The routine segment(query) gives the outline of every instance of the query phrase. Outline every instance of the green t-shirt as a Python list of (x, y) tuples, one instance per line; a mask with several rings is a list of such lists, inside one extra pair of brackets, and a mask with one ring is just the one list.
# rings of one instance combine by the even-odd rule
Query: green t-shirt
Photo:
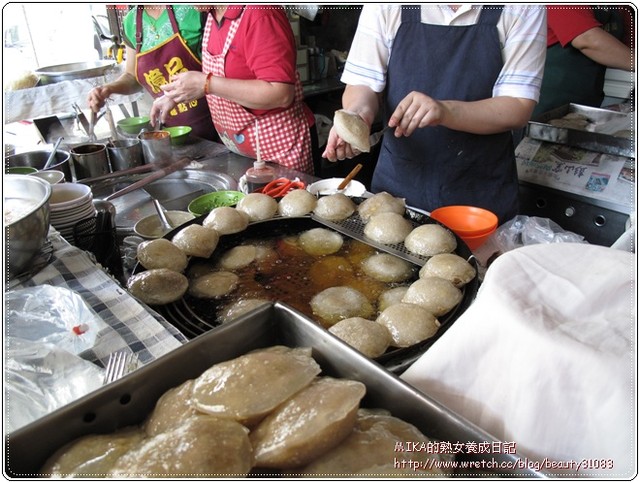
[[(173, 9), (181, 35), (192, 52), (201, 60), (201, 55), (203, 24), (201, 13), (189, 5), (172, 5)], [(166, 8), (156, 20), (144, 11), (142, 17), (143, 33), (141, 53), (149, 50), (173, 35), (173, 31)], [(136, 35), (136, 7), (132, 7), (123, 20), (124, 40), (127, 45), (135, 49)]]

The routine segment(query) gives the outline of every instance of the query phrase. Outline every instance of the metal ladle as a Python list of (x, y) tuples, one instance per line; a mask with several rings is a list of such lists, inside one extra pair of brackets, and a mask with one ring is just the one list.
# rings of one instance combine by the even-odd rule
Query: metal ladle
[(47, 160), (42, 170), (46, 170), (52, 165), (54, 160), (55, 160), (57, 151), (59, 146), (60, 146), (61, 142), (64, 138), (63, 137), (59, 137), (54, 146), (52, 151)]
[(170, 231), (174, 228), (169, 221), (160, 203), (156, 198), (152, 198), (152, 201), (156, 210), (162, 226), (164, 230)]

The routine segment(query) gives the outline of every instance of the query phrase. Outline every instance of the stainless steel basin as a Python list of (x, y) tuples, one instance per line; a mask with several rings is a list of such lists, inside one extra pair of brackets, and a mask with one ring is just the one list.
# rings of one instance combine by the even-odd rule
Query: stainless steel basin
[[(135, 222), (156, 212), (150, 198), (157, 198), (166, 210), (180, 210), (187, 211), (188, 204), (197, 197), (210, 192), (237, 189), (237, 182), (231, 177), (223, 173), (214, 171), (194, 170), (188, 169), (173, 173), (142, 188), (111, 200), (116, 210), (116, 230), (122, 234), (132, 234)], [(124, 178), (119, 178), (95, 183), (91, 185), (94, 198), (102, 199), (131, 184), (143, 178), (146, 175), (135, 175)]]

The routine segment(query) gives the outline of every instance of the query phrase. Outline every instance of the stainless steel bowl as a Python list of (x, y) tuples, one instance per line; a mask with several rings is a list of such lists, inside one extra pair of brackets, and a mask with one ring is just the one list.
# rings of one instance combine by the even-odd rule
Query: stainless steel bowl
[(9, 266), (9, 275), (14, 276), (27, 269), (43, 247), (48, 234), (50, 209), (49, 202), (52, 191), (51, 185), (47, 182), (34, 176), (9, 174), (4, 176), (4, 213), (6, 249), (5, 254), (5, 263)]
[[(5, 166), (10, 167), (16, 167), (27, 166), (36, 168), (41, 171), (46, 163), (52, 150), (38, 150), (11, 155), (5, 158)], [(57, 150), (53, 164), (47, 169), (60, 171), (64, 172), (66, 182), (72, 182), (73, 180), (70, 162), (70, 152), (62, 150)]]

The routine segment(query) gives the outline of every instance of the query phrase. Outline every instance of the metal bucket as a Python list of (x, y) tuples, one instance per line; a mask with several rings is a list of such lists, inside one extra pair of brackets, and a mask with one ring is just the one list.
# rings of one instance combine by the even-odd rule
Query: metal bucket
[(141, 142), (137, 139), (123, 139), (110, 142), (107, 146), (111, 167), (113, 172), (130, 168), (141, 165), (143, 164), (143, 160)]
[(71, 155), (73, 159), (74, 168), (77, 180), (95, 177), (107, 174), (111, 172), (109, 161), (105, 144), (99, 143), (89, 143), (80, 145), (71, 148)]
[(147, 131), (138, 135), (138, 139), (141, 141), (144, 158), (146, 164), (153, 164), (157, 163), (161, 165), (166, 165), (171, 163), (172, 159), (172, 153), (171, 136), (169, 132), (165, 131)]
[[(6, 167), (33, 167), (41, 171), (51, 154), (51, 150), (38, 150), (11, 155), (5, 158)], [(62, 150), (57, 150), (55, 156), (55, 160), (48, 170), (53, 170), (62, 171), (65, 175), (65, 181), (69, 182), (73, 182), (73, 178), (70, 163), (70, 152)]]

